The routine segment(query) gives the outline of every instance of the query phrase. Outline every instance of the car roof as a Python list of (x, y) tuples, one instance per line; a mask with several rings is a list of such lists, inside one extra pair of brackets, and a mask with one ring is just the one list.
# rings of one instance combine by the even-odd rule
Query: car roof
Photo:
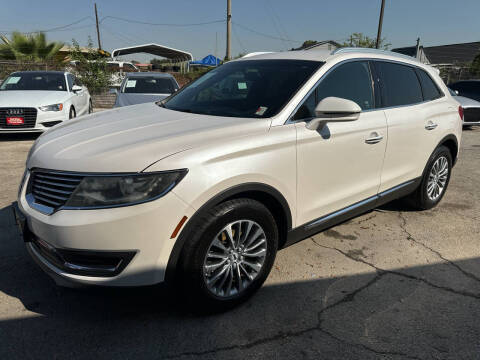
[(68, 72), (62, 71), (17, 71), (12, 73), (13, 74), (20, 74), (24, 73), (37, 74), (43, 74), (47, 73), (54, 74), (58, 74), (63, 75), (67, 73)]
[(468, 80), (460, 80), (449, 84), (448, 86), (460, 83), (475, 83), (480, 82), (480, 80), (478, 79), (470, 79)]
[(173, 75), (169, 74), (170, 73), (152, 72), (130, 72), (126, 73), (126, 76), (131, 77), (156, 77), (173, 78)]
[(394, 52), (369, 48), (339, 48), (333, 51), (322, 49), (296, 50), (292, 51), (259, 53), (247, 54), (246, 56), (234, 61), (267, 60), (281, 59), (290, 60), (305, 60), (326, 62), (334, 59), (343, 58), (375, 58), (399, 61), (425, 67), (426, 65), (420, 62), (415, 58)]

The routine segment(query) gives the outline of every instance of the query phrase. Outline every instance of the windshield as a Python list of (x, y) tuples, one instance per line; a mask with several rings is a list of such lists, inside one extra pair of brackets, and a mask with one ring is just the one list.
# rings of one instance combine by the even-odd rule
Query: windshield
[(171, 97), (161, 105), (166, 108), (179, 111), (220, 116), (235, 117), (262, 118), (274, 116), (278, 113), (305, 82), (324, 63), (315, 61), (293, 60), (247, 60), (230, 62), (207, 73)]
[(35, 90), (58, 91), (67, 91), (64, 74), (60, 73), (38, 72), (26, 72), (24, 73), (14, 73), (5, 79), (0, 88), (0, 90)]
[(143, 77), (132, 77), (126, 79), (124, 87), (122, 93), (139, 93), (158, 94), (156, 93), (165, 94), (169, 94), (174, 92), (175, 88), (173, 81), (169, 78)]

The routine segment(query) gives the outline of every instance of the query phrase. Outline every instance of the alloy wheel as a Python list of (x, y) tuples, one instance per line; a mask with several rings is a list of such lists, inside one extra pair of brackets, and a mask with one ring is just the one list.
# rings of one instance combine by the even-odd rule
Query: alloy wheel
[(250, 220), (238, 220), (227, 225), (214, 237), (207, 251), (204, 262), (203, 271), (203, 275), (205, 283), (210, 292), (219, 297), (230, 297), (238, 294), (244, 291), (249, 287), (260, 272), (264, 264), (267, 253), (267, 241), (265, 233), (261, 226), (255, 222)]
[(449, 172), (449, 167), (447, 158), (444, 156), (440, 156), (434, 163), (430, 171), (427, 183), (427, 195), (430, 200), (435, 201), (441, 196), (446, 186)]

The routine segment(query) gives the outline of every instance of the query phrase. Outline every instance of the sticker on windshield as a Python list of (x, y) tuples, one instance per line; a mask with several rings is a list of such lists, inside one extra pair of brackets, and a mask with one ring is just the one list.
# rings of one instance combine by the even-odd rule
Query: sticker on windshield
[(127, 80), (126, 87), (128, 88), (135, 87), (136, 85), (136, 80)]
[(8, 79), (6, 83), (9, 84), (17, 84), (21, 78), (22, 77), (17, 77), (13, 76), (9, 78)]
[(238, 82), (237, 85), (239, 90), (243, 90), (247, 89), (247, 85), (246, 82)]
[(255, 115), (261, 116), (267, 111), (268, 107), (260, 106), (255, 113)]

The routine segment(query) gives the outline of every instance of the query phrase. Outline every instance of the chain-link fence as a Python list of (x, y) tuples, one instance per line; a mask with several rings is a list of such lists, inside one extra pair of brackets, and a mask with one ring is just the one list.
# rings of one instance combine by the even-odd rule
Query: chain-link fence
[(440, 71), (440, 75), (443, 81), (448, 84), (461, 80), (465, 80), (474, 79), (475, 77), (470, 70), (470, 64), (455, 64), (453, 65), (440, 65), (436, 66)]

